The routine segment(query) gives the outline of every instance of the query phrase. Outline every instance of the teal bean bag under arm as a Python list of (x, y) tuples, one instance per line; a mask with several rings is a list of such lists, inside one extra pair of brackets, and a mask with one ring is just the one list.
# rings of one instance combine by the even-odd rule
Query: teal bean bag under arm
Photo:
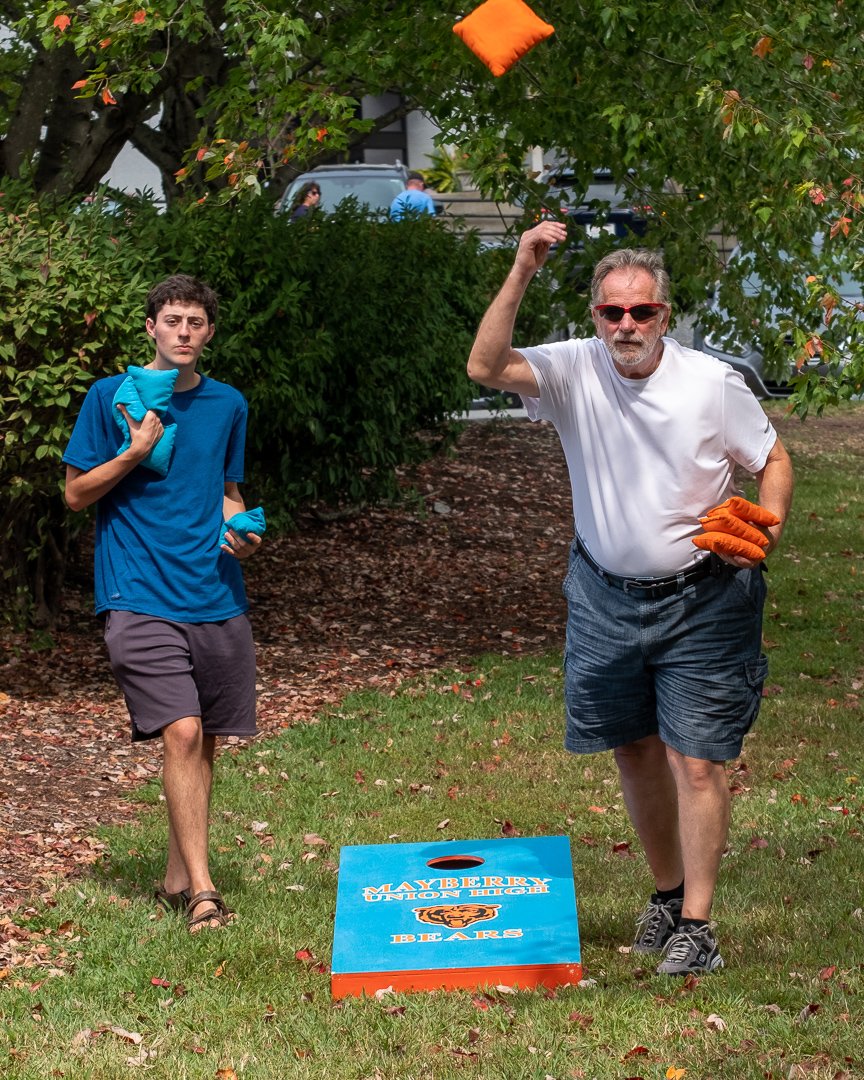
[[(112, 413), (125, 438), (116, 454), (121, 454), (132, 445), (128, 422), (116, 405), (123, 404), (133, 419), (140, 422), (149, 409), (161, 417), (168, 406), (178, 374), (177, 370), (160, 371), (129, 365), (127, 377), (121, 384), (112, 401)], [(176, 424), (168, 423), (164, 428), (163, 435), (140, 464), (162, 476), (167, 475), (176, 436)]]

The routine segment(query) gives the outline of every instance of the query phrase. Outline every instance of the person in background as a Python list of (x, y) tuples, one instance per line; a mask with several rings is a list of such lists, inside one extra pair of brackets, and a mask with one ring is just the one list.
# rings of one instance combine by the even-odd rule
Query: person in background
[(295, 199), (290, 214), (290, 220), (295, 221), (307, 215), (319, 205), (321, 196), (320, 188), (317, 183), (310, 182), (302, 186)]
[(394, 198), (390, 207), (390, 216), (393, 221), (403, 220), (405, 217), (418, 216), (423, 214), (436, 215), (435, 204), (431, 196), (427, 193), (425, 181), (420, 173), (410, 172), (407, 179), (406, 189)]
[[(778, 544), (791, 504), (793, 480), (791, 461), (759, 403), (733, 368), (682, 346), (665, 334), (670, 320), (670, 283), (660, 253), (644, 249), (618, 249), (598, 262), (592, 279), (591, 312), (597, 336), (519, 349), (512, 347), (515, 318), (528, 286), (554, 246), (567, 241), (565, 224), (548, 219), (522, 235), (510, 274), (482, 320), (467, 365), (475, 383), (522, 395), (531, 420), (549, 420), (559, 432), (570, 475), (576, 532), (564, 585), (568, 608), (564, 669), (567, 750), (577, 754), (613, 750), (628, 813), (642, 844), (654, 881), (654, 891), (638, 920), (633, 952), (657, 955), (659, 974), (696, 975), (724, 966), (709, 918), (731, 813), (725, 762), (736, 757), (759, 709), (767, 662), (760, 649), (765, 588), (762, 558)], [(735, 474), (739, 467), (754, 474), (760, 506), (739, 497)], [(757, 541), (735, 555), (735, 534)], [(724, 500), (744, 517), (722, 514)]]

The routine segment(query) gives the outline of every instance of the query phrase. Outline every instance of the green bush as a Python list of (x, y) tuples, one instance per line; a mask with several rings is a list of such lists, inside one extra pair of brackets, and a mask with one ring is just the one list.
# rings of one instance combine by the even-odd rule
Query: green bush
[[(173, 266), (190, 268), (213, 285), (222, 297), (219, 326), (203, 368), (243, 390), (251, 405), (247, 455), (255, 491), (284, 513), (309, 502), (358, 504), (394, 494), (396, 467), (429, 454), (429, 433), (445, 441), (451, 416), (465, 409), (475, 390), (465, 374), (465, 361), (482, 314), (507, 273), (499, 252), (483, 252), (476, 237), (453, 234), (431, 218), (398, 222), (371, 220), (349, 203), (330, 215), (314, 215), (291, 224), (261, 205), (214, 207), (195, 226), (168, 230)], [(543, 339), (552, 315), (538, 292), (525, 312), (525, 332)]]
[(62, 455), (84, 393), (93, 379), (119, 371), (133, 356), (143, 297), (148, 284), (142, 251), (135, 245), (133, 221), (101, 213), (99, 207), (63, 208), (59, 218), (33, 203), (19, 214), (7, 212), (0, 217), (0, 397), (2, 404), (2, 438), (0, 442), (0, 489), (4, 494), (0, 519), (0, 543), (5, 551), (0, 588), (4, 611), (14, 619), (47, 626), (58, 608), (70, 541), (79, 525), (67, 512), (62, 497)]
[[(452, 432), (451, 417), (465, 408), (474, 393), (464, 365), (480, 318), (504, 277), (513, 252), (482, 251), (476, 237), (453, 234), (433, 219), (395, 223), (370, 219), (351, 205), (292, 224), (262, 200), (245, 206), (208, 206), (159, 214), (146, 203), (106, 214), (104, 205), (47, 210), (35, 204), (0, 221), (4, 258), (0, 273), (0, 388), (4, 409), (4, 435), (0, 450), (0, 484), (13, 496), (0, 521), (0, 539), (16, 557), (3, 571), (4, 608), (44, 625), (57, 613), (69, 540), (85, 519), (67, 514), (61, 498), (61, 456), (89, 382), (152, 356), (152, 344), (144, 335), (144, 300), (150, 284), (173, 272), (188, 272), (207, 280), (221, 296), (216, 338), (201, 362), (203, 370), (238, 387), (248, 398), (247, 490), (277, 520), (288, 521), (304, 503), (359, 505), (396, 494), (396, 470), (444, 445)], [(520, 327), (521, 340), (543, 340), (552, 324), (549, 292), (540, 285), (530, 292)]]

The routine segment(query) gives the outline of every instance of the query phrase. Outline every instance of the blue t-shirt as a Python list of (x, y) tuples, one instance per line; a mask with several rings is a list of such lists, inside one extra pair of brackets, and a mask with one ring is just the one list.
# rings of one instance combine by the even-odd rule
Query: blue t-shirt
[(435, 206), (434, 201), (425, 191), (417, 189), (406, 189), (394, 198), (390, 208), (390, 215), (393, 220), (401, 220), (406, 216), (413, 216), (423, 214), (435, 215)]
[[(109, 610), (125, 610), (181, 622), (200, 623), (221, 621), (245, 612), (248, 608), (241, 568), (236, 558), (220, 551), (224, 483), (243, 481), (247, 405), (242, 395), (230, 386), (203, 376), (195, 388), (173, 394), (162, 420), (178, 424), (174, 452), (165, 478), (139, 464), (97, 503), (95, 551), (95, 597), (97, 613)], [(122, 432), (112, 416), (112, 400), (125, 374), (97, 380), (89, 389), (62, 461), (85, 472), (114, 458), (122, 442)]]

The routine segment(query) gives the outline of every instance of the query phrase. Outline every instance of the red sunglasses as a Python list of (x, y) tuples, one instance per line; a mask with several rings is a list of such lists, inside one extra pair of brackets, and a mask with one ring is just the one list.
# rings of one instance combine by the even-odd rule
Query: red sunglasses
[(664, 303), (643, 303), (628, 307), (612, 304), (598, 304), (592, 310), (605, 321), (612, 323), (617, 323), (621, 321), (625, 314), (630, 314), (632, 319), (638, 323), (645, 323), (651, 321), (662, 311), (666, 310), (668, 305)]

